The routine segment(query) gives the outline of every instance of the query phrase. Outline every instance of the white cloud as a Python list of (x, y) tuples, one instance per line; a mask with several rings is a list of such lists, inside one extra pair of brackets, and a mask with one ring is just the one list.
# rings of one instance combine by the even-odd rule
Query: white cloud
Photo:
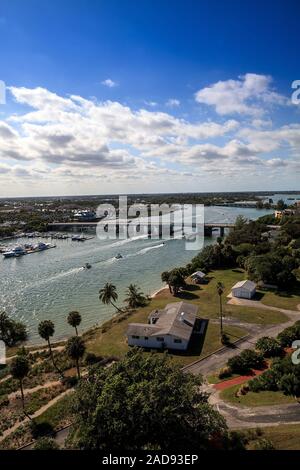
[[(240, 177), (240, 168), (247, 168), (247, 180), (252, 178), (256, 181), (259, 175), (283, 175), (293, 170), (295, 174), (299, 174), (300, 128), (299, 124), (291, 124), (274, 129), (270, 120), (254, 116), (245, 128), (241, 120), (218, 118), (216, 122), (210, 120), (195, 122), (175, 117), (171, 112), (161, 112), (155, 109), (133, 109), (118, 102), (108, 101), (102, 102), (73, 95), (64, 97), (40, 87), (34, 89), (11, 87), (10, 91), (15, 101), (23, 105), (19, 112), (0, 122), (0, 184), (9, 190), (11, 181), (22, 183), (23, 178), (36, 184), (48, 184), (51, 189), (76, 184), (74, 188), (90, 188), (90, 184), (100, 182), (115, 187), (106, 187), (108, 192), (127, 190), (127, 183), (136, 182), (135, 190), (158, 189), (168, 190), (164, 183), (168, 177), (171, 183), (202, 177), (202, 181), (207, 181), (207, 175), (219, 175), (231, 183), (232, 179)], [(172, 164), (177, 164), (175, 171)], [(247, 88), (254, 87), (248, 83)]]
[(104, 80), (101, 83), (101, 84), (110, 88), (114, 88), (114, 87), (118, 86), (118, 83), (109, 78)]
[(168, 107), (173, 108), (178, 107), (180, 106), (180, 102), (179, 100), (174, 98), (171, 98), (167, 100), (166, 105)]
[(221, 115), (232, 114), (242, 114), (254, 116), (259, 116), (263, 115), (265, 106), (275, 104), (280, 105), (287, 104), (287, 99), (274, 91), (271, 87), (272, 80), (271, 76), (248, 73), (239, 77), (237, 81), (232, 79), (224, 81), (220, 81), (200, 90), (195, 94), (195, 98), (198, 103), (209, 105), (214, 107), (217, 113)]

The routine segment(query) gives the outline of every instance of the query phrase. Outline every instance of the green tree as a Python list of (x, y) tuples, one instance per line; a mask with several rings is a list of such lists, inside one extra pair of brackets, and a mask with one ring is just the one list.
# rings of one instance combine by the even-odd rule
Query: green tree
[(146, 304), (147, 299), (137, 286), (133, 284), (130, 284), (127, 289), (126, 291), (127, 297), (125, 298), (125, 302), (127, 302), (128, 306), (132, 309), (143, 306)]
[(171, 287), (173, 295), (177, 295), (179, 292), (180, 288), (184, 287), (185, 285), (185, 270), (181, 268), (174, 268), (171, 272), (170, 270), (169, 284)]
[(80, 379), (80, 369), (79, 360), (83, 358), (85, 351), (85, 346), (84, 342), (81, 337), (76, 336), (68, 339), (66, 346), (66, 350), (68, 357), (74, 361), (76, 365), (78, 378)]
[(25, 403), (23, 387), (23, 381), (24, 379), (28, 374), (30, 370), (30, 364), (28, 358), (23, 354), (14, 357), (11, 362), (10, 367), (10, 372), (13, 378), (19, 381), (20, 389), (21, 393), (22, 407), (25, 414)]
[(172, 293), (172, 290), (169, 282), (170, 278), (170, 273), (168, 271), (164, 271), (163, 273), (162, 271), (161, 278), (162, 282), (166, 283), (168, 286), (170, 293)]
[(118, 296), (115, 285), (111, 283), (106, 283), (103, 288), (99, 290), (99, 298), (102, 303), (107, 305), (110, 304), (114, 307), (117, 311), (122, 312), (122, 310), (116, 306), (114, 302), (116, 302), (118, 298)]
[(94, 366), (89, 373), (88, 380), (80, 382), (74, 393), (73, 410), (75, 422), (69, 441), (69, 446), (81, 449), (113, 450), (122, 448), (127, 450), (142, 449), (155, 449), (200, 450), (227, 447), (230, 439), (224, 418), (207, 403), (207, 395), (199, 389), (202, 382), (200, 377), (185, 373), (164, 354), (150, 354), (146, 356), (134, 348), (119, 362), (108, 368)]
[(38, 332), (40, 337), (46, 341), (47, 341), (50, 355), (54, 367), (61, 375), (61, 372), (59, 368), (58, 368), (54, 359), (54, 357), (50, 340), (50, 338), (54, 335), (55, 331), (54, 323), (50, 320), (44, 320), (39, 323), (38, 328)]
[(68, 315), (67, 320), (70, 326), (71, 326), (74, 328), (75, 328), (76, 335), (78, 336), (78, 332), (77, 328), (80, 324), (82, 319), (80, 313), (76, 311), (71, 311)]
[(0, 312), (0, 339), (4, 342), (6, 346), (11, 347), (21, 342), (26, 341), (27, 335), (26, 326), (22, 323), (14, 320), (8, 316), (5, 312)]

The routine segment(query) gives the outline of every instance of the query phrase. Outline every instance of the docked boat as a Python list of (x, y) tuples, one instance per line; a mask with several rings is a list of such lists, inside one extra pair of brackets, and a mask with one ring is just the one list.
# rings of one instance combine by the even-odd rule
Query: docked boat
[(19, 257), (24, 255), (28, 253), (26, 251), (22, 246), (18, 246), (9, 251), (4, 252), (3, 254), (4, 258), (6, 258)]
[(80, 235), (76, 235), (72, 236), (71, 240), (74, 241), (84, 241), (86, 240), (86, 236), (85, 238), (82, 234)]
[(32, 248), (35, 250), (38, 251), (43, 251), (48, 249), (52, 246), (48, 243), (40, 242)]

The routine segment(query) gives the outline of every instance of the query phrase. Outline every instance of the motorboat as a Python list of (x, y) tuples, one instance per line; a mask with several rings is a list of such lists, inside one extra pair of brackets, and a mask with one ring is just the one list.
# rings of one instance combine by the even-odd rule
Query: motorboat
[(123, 257), (119, 252), (115, 257), (115, 259), (119, 259), (123, 258)]
[(18, 257), (23, 255), (27, 254), (25, 249), (21, 246), (16, 246), (16, 247), (9, 251), (3, 253), (4, 258)]
[(82, 234), (80, 235), (76, 235), (72, 236), (71, 240), (74, 241), (84, 241), (86, 240), (86, 236), (85, 238)]
[(91, 269), (92, 265), (88, 263), (86, 263), (84, 267), (86, 268), (84, 269)]

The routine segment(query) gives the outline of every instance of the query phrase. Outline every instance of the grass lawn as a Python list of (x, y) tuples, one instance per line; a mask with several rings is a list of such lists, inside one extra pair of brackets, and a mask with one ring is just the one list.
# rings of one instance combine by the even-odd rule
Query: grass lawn
[(290, 292), (260, 291), (260, 293), (262, 296), (261, 302), (268, 305), (290, 310), (297, 310), (297, 306), (300, 305), (300, 282), (298, 282), (296, 287)]
[[(128, 350), (125, 334), (128, 324), (132, 322), (147, 322), (149, 313), (154, 309), (159, 309), (164, 307), (167, 303), (177, 301), (186, 300), (193, 303), (199, 304), (199, 317), (208, 317), (202, 313), (202, 291), (198, 286), (190, 285), (189, 289), (177, 297), (173, 297), (167, 289), (162, 292), (145, 307), (140, 309), (128, 316), (117, 315), (111, 320), (107, 322), (100, 328), (91, 330), (84, 334), (84, 338), (86, 341), (87, 350), (96, 354), (106, 356), (123, 356)], [(208, 322), (208, 327), (206, 333), (204, 344), (201, 344), (201, 340), (191, 344), (188, 352), (183, 352), (176, 354), (168, 354), (181, 364), (185, 365), (209, 354), (222, 346), (219, 339), (219, 325)], [(225, 331), (230, 337), (232, 342), (247, 334), (246, 330), (233, 326), (226, 326)], [(217, 318), (217, 314), (213, 316)]]
[(300, 450), (300, 424), (292, 424), (288, 425), (282, 425), (270, 427), (263, 428), (263, 436), (271, 441), (276, 449), (277, 450)]
[(239, 374), (231, 374), (230, 376), (220, 379), (218, 376), (218, 374), (214, 374), (207, 376), (206, 379), (207, 380), (209, 384), (216, 384), (221, 383), (228, 380), (238, 377), (239, 377)]
[(250, 392), (242, 396), (236, 397), (236, 393), (239, 389), (241, 385), (239, 384), (221, 391), (220, 396), (223, 400), (231, 403), (237, 405), (253, 407), (257, 406), (274, 405), (286, 404), (291, 403), (295, 403), (295, 399), (293, 397), (287, 396), (280, 392), (262, 391), (258, 393)]
[[(186, 289), (175, 298), (166, 288), (162, 291), (145, 307), (140, 309), (129, 315), (117, 315), (99, 328), (84, 333), (88, 351), (102, 356), (123, 356), (128, 350), (125, 334), (128, 323), (135, 322), (147, 322), (148, 316), (151, 310), (164, 308), (167, 303), (185, 300), (199, 306), (198, 317), (209, 319), (217, 319), (219, 315), (219, 300), (216, 290), (217, 282), (221, 281), (225, 288), (223, 299), (224, 316), (233, 317), (238, 320), (250, 323), (267, 324), (273, 324), (282, 323), (287, 320), (286, 316), (278, 312), (226, 304), (226, 297), (235, 283), (245, 277), (244, 271), (240, 269), (229, 269), (225, 270), (216, 270), (209, 273), (209, 283), (205, 285), (188, 284)], [(192, 345), (187, 353), (169, 354), (177, 361), (184, 365), (203, 357), (221, 347), (219, 339), (219, 325), (209, 321), (204, 344), (199, 343)], [(232, 342), (248, 333), (243, 329), (232, 326), (226, 326), (225, 332), (230, 335)]]
[(70, 415), (70, 404), (72, 399), (72, 395), (66, 395), (49, 408), (43, 413), (39, 416), (35, 418), (36, 423), (39, 424), (45, 423), (50, 424), (53, 429), (64, 426), (69, 421)]

